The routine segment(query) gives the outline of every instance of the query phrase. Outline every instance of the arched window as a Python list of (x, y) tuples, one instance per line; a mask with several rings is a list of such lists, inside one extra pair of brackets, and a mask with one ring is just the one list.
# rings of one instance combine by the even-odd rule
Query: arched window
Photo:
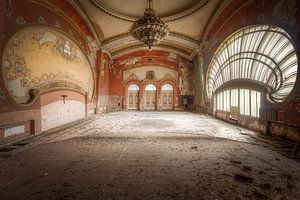
[(155, 91), (156, 90), (156, 86), (152, 84), (147, 84), (145, 88), (146, 91)]
[(139, 86), (136, 84), (131, 84), (128, 88), (129, 91), (139, 91)]
[(165, 91), (173, 91), (173, 86), (170, 84), (165, 84), (164, 86), (163, 84), (162, 90)]
[(258, 25), (245, 28), (233, 34), (223, 42), (216, 52), (210, 64), (207, 76), (207, 91), (209, 98), (221, 86), (225, 83), (235, 80), (250, 81), (262, 84), (268, 89), (268, 96), (271, 101), (276, 102), (281, 102), (285, 100), (292, 90), (296, 81), (298, 64), (297, 56), (295, 50), (291, 37), (282, 28), (266, 25)]

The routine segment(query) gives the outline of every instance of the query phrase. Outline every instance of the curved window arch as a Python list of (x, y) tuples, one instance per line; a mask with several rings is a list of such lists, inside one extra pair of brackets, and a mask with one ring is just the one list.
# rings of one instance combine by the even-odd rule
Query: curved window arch
[(162, 90), (165, 91), (173, 91), (173, 86), (170, 84), (165, 84), (164, 86), (163, 84)]
[(129, 84), (128, 90), (131, 91), (139, 91), (139, 86), (136, 84), (131, 84), (130, 86)]
[(147, 84), (145, 88), (146, 91), (155, 91), (156, 90), (156, 86), (153, 84)]
[(240, 30), (228, 37), (221, 45), (216, 52), (210, 64), (207, 77), (207, 91), (209, 98), (223, 84), (232, 80), (246, 80), (264, 84), (268, 89), (268, 96), (271, 101), (276, 102), (283, 102), (293, 89), (297, 75), (298, 61), (295, 49), (291, 37), (281, 28), (268, 25), (260, 25), (258, 26), (252, 26)]

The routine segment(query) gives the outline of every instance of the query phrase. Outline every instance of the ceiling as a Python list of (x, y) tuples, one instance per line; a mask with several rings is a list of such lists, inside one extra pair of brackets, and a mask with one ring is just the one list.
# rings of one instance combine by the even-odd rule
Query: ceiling
[[(107, 10), (118, 13), (118, 14), (131, 17), (133, 18), (137, 18), (143, 15), (143, 13), (146, 7), (146, 1), (144, 0), (94, 0), (94, 2), (102, 6)], [(168, 0), (157, 0), (153, 2), (155, 9), (160, 15), (160, 17), (165, 17), (181, 13), (182, 12), (191, 8), (196, 5), (199, 1), (197, 0), (172, 0), (172, 3), (167, 3), (171, 1)]]
[[(97, 36), (101, 43), (102, 49), (110, 53), (110, 55), (114, 57), (132, 50), (147, 49), (144, 45), (132, 37), (129, 32), (130, 28), (135, 20), (142, 16), (147, 4), (147, 0), (68, 0), (74, 5), (79, 8), (82, 14), (86, 15), (86, 18), (94, 29)], [(154, 8), (167, 24), (170, 28), (171, 33), (167, 38), (163, 40), (159, 46), (153, 48), (160, 49), (165, 49), (169, 51), (177, 53), (183, 56), (191, 58), (198, 50), (201, 37), (209, 20), (215, 11), (218, 5), (223, 0), (153, 0)]]

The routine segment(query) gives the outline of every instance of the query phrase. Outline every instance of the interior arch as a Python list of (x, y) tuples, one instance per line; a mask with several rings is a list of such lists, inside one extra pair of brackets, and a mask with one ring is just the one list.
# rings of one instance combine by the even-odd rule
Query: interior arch
[(269, 25), (256, 25), (241, 29), (230, 36), (220, 45), (213, 57), (209, 66), (207, 77), (207, 91), (209, 98), (220, 87), (224, 84), (233, 80), (244, 80), (251, 81), (263, 84), (268, 90), (268, 97), (273, 102), (283, 102), (291, 92), (295, 84), (297, 76), (298, 61), (293, 41), (289, 34), (284, 30), (282, 28)]

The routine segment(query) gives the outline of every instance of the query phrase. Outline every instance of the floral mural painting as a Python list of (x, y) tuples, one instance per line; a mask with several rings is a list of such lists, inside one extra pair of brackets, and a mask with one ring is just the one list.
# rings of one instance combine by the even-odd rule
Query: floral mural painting
[(35, 26), (26, 28), (16, 33), (8, 42), (5, 47), (2, 63), (3, 76), (5, 84), (11, 96), (17, 103), (24, 104), (31, 98), (30, 94), (30, 90), (35, 89), (41, 90), (58, 88), (66, 88), (64, 87), (80, 90), (83, 94), (87, 93), (89, 98), (92, 98), (94, 90), (94, 80), (93, 71), (88, 58), (74, 41), (62, 33), (44, 26)]

